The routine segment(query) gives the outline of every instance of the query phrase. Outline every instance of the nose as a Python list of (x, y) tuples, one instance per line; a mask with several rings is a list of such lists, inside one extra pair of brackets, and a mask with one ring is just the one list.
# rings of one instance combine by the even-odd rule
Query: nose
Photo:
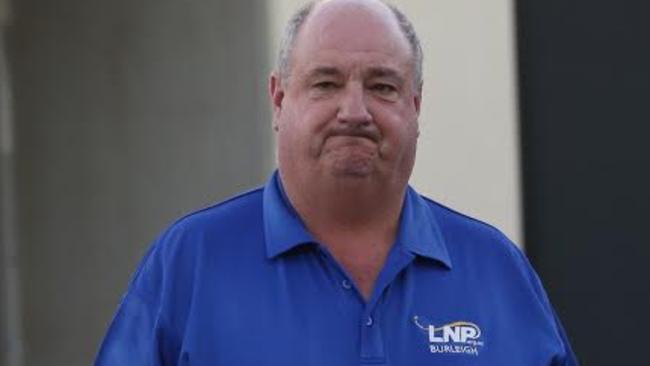
[(372, 122), (372, 116), (368, 110), (366, 102), (366, 95), (365, 97), (363, 86), (353, 84), (346, 87), (341, 97), (339, 108), (337, 116), (340, 122), (346, 124), (365, 126)]

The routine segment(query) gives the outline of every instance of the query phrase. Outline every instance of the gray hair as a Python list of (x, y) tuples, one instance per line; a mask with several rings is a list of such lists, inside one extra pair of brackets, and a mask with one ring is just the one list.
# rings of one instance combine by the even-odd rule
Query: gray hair
[[(315, 6), (320, 0), (315, 0), (308, 3), (303, 6), (297, 11), (293, 15), (289, 20), (285, 28), (283, 36), (281, 40), (277, 63), (277, 71), (281, 79), (286, 79), (290, 74), (290, 59), (298, 33), (302, 25), (311, 13)], [(411, 22), (402, 11), (393, 5), (382, 1), (391, 11), (395, 17), (402, 32), (409, 43), (411, 48), (414, 68), (414, 80), (416, 88), (421, 87), (423, 80), (422, 67), (423, 61), (423, 51), (419, 39)]]

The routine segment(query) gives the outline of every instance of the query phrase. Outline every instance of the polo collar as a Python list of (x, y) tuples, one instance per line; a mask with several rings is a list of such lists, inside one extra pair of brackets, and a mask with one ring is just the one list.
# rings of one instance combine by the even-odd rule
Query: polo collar
[(428, 202), (409, 185), (407, 189), (400, 219), (399, 229), (397, 237), (396, 245), (400, 245), (407, 251), (415, 255), (437, 261), (445, 265), (449, 269), (453, 268), (443, 235), (438, 222)]
[[(278, 172), (276, 171), (264, 187), (263, 202), (264, 228), (265, 232), (267, 256), (273, 258), (291, 250), (295, 247), (318, 243), (307, 229), (302, 220), (292, 206), (283, 188)], [(409, 186), (406, 192), (404, 204), (402, 210), (397, 238), (395, 245), (399, 245), (406, 251), (418, 256), (434, 260), (444, 264), (447, 268), (451, 268), (451, 261), (438, 224), (425, 199)]]
[(309, 232), (300, 217), (291, 204), (284, 190), (277, 169), (264, 187), (263, 200), (263, 215), (267, 254), (268, 258), (273, 258), (290, 250), (298, 246), (309, 244), (314, 244), (317, 242)]

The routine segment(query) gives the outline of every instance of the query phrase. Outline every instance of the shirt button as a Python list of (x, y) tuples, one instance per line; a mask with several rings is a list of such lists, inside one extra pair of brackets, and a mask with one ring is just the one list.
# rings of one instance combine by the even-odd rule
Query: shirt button
[(344, 279), (341, 284), (344, 289), (348, 290), (352, 288), (352, 286), (350, 282), (346, 279)]
[(374, 321), (372, 317), (373, 316), (368, 316), (367, 320), (366, 321), (366, 325), (367, 327), (371, 327), (373, 325)]

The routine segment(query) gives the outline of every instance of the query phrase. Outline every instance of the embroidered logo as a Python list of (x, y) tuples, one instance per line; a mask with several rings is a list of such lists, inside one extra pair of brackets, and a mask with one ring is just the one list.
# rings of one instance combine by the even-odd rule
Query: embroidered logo
[(481, 339), (482, 333), (480, 327), (472, 322), (464, 321), (457, 321), (442, 325), (437, 326), (423, 318), (415, 315), (413, 319), (414, 324), (428, 335), (429, 347), (431, 353), (440, 354), (461, 354), (478, 356), (480, 348), (485, 344)]

